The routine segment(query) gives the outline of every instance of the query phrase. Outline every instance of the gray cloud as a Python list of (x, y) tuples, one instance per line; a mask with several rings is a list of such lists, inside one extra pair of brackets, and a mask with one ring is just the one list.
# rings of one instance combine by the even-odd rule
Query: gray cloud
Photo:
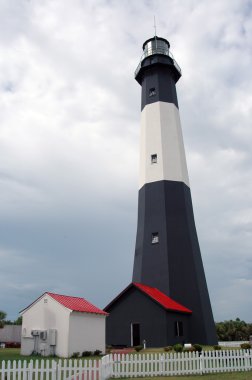
[(240, 317), (251, 322), (251, 306), (248, 302), (251, 289), (251, 247), (252, 199), (251, 146), (252, 136), (251, 121), (252, 111), (251, 36), (252, 32), (251, 1), (177, 1), (90, 1), (17, 1), (0, 2), (0, 200), (0, 309), (7, 310), (9, 318), (16, 318), (17, 312), (46, 290), (82, 296), (102, 307), (130, 282), (133, 262), (137, 215), (137, 189), (140, 106), (140, 86), (134, 81), (133, 74), (141, 55), (142, 43), (154, 34), (152, 14), (156, 15), (158, 34), (168, 38), (176, 59), (182, 68), (183, 75), (177, 87), (196, 221), (214, 314), (216, 320)]

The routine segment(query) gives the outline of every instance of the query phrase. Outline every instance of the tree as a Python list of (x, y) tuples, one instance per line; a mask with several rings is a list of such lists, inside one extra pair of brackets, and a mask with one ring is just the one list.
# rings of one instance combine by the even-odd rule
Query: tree
[(4, 322), (4, 325), (22, 325), (22, 316), (19, 316), (16, 320), (12, 321), (10, 320), (6, 320), (5, 318)]
[(5, 319), (7, 315), (5, 312), (0, 310), (0, 328), (3, 328), (4, 326)]
[(15, 325), (22, 325), (22, 316), (19, 316), (14, 322)]
[(252, 325), (251, 323), (247, 323), (243, 321), (238, 318), (235, 319), (237, 320), (232, 320), (216, 323), (216, 329), (219, 341), (236, 341), (249, 340), (249, 336), (252, 335)]

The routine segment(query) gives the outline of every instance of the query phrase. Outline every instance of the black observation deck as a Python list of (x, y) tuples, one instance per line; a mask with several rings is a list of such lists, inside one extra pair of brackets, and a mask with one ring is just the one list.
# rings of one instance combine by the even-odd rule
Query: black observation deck
[[(173, 70), (176, 80), (176, 81), (180, 78), (182, 74), (181, 69), (178, 64), (175, 60), (172, 54), (169, 49), (171, 44), (165, 39), (156, 36), (147, 40), (143, 45), (143, 50), (144, 52), (140, 60), (140, 62), (135, 71), (135, 79), (141, 84), (142, 71), (149, 66), (153, 64), (163, 64), (173, 66)], [(150, 57), (155, 56), (158, 58), (154, 60)]]

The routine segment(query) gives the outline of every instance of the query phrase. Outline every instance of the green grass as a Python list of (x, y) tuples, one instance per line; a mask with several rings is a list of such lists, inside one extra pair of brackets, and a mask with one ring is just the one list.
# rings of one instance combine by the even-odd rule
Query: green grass
[[(165, 353), (164, 348), (147, 348), (142, 350), (141, 349), (140, 353)], [(213, 346), (206, 346), (202, 345), (203, 351), (213, 351)], [(241, 348), (239, 347), (223, 347), (222, 350), (238, 350)], [(175, 351), (170, 351), (173, 352)]]
[[(165, 348), (147, 348), (142, 350), (138, 352), (135, 351), (129, 352), (129, 355), (134, 355), (149, 354), (153, 354), (158, 353), (156, 354), (162, 353), (160, 354), (168, 353), (172, 353), (176, 352), (173, 350), (167, 352), (163, 349)], [(238, 347), (226, 347), (221, 349), (223, 350), (221, 351), (236, 350), (240, 350), (240, 348)], [(205, 351), (213, 351), (213, 346), (202, 346), (204, 352)], [(110, 353), (110, 350), (108, 350), (107, 353)], [(113, 348), (112, 351), (113, 353)]]
[[(22, 360), (20, 361), (29, 360), (38, 360), (45, 359), (45, 358), (37, 356), (21, 356), (20, 353), (20, 349), (14, 348), (9, 348), (1, 349), (0, 347), (0, 362), (4, 360), (12, 360), (10, 361), (17, 360)], [(163, 348), (147, 348), (145, 350), (141, 350), (139, 353), (133, 352), (129, 354), (137, 355), (147, 353), (163, 353), (165, 352)], [(207, 351), (212, 349), (212, 346), (203, 346), (203, 351)], [(91, 356), (93, 357), (87, 357), (84, 359), (97, 359), (100, 357), (95, 357)], [(47, 358), (50, 360), (54, 359), (55, 361), (55, 358)], [(224, 349), (229, 349), (227, 348), (226, 348)]]
[[(0, 365), (2, 361), (8, 361), (8, 360), (12, 361), (16, 360), (16, 361), (20, 360), (22, 361), (26, 360), (28, 361), (33, 360), (37, 360), (42, 361), (40, 360), (59, 361), (57, 360), (62, 359), (64, 358), (52, 357), (32, 356), (33, 355), (28, 356), (24, 356), (20, 354), (20, 349), (14, 348), (7, 348), (3, 349), (0, 349)], [(100, 359), (100, 357), (96, 356), (89, 356), (91, 357), (79, 358), (76, 360), (80, 360), (78, 359), (86, 360), (84, 359), (90, 360), (88, 359), (95, 360)]]
[(14, 348), (6, 348), (4, 349), (0, 349), (0, 362), (4, 360), (20, 360), (21, 356), (20, 355), (20, 349)]
[[(232, 373), (224, 373), (210, 374), (190, 376), (183, 376), (155, 377), (133, 378), (133, 380), (177, 380), (179, 379), (184, 380), (182, 379), (189, 380), (201, 380), (199, 379), (206, 380), (251, 380), (252, 378), (252, 372), (234, 372)], [(132, 380), (132, 378), (123, 378), (120, 380)]]

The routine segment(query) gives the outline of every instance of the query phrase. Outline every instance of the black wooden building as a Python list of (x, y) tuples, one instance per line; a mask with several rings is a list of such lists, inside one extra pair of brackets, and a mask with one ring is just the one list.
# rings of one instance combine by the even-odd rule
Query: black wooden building
[(121, 292), (104, 310), (110, 314), (107, 319), (106, 330), (106, 341), (108, 345), (124, 347), (125, 346), (136, 346), (141, 344), (145, 341), (147, 346), (158, 347), (166, 346), (185, 342), (185, 336), (188, 336), (189, 323), (192, 313), (189, 309), (174, 301), (166, 295), (155, 288), (136, 283), (131, 283), (128, 287)]

